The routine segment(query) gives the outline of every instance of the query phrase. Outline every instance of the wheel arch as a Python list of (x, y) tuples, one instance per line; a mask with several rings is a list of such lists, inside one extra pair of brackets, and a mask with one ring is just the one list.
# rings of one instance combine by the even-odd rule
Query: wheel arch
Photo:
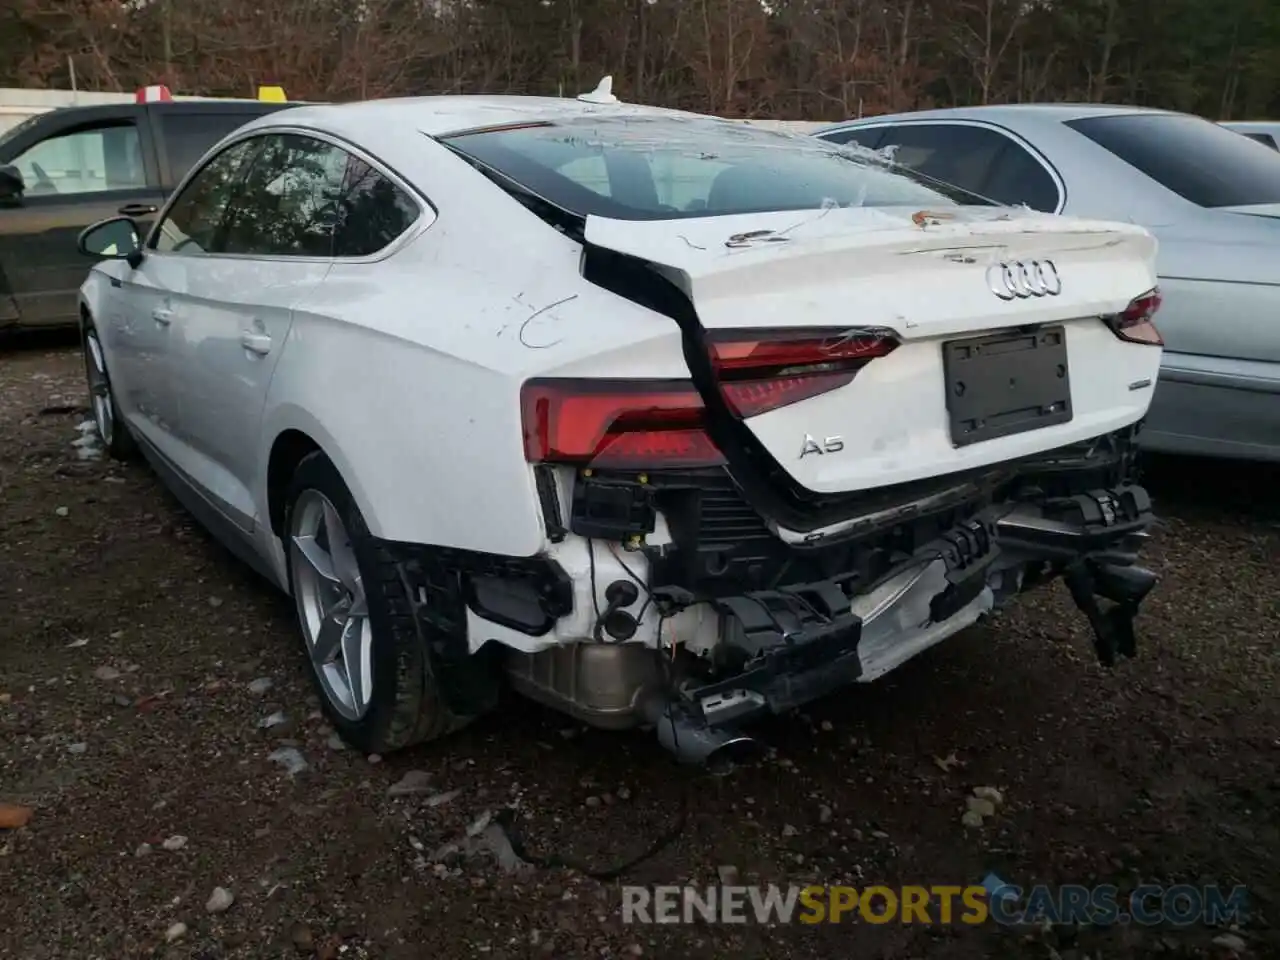
[(300, 408), (289, 405), (278, 409), (265, 425), (263, 436), (271, 439), (260, 462), (264, 465), (261, 477), (263, 496), (259, 509), (266, 519), (271, 535), (283, 541), (288, 489), (297, 465), (310, 453), (319, 452), (329, 460), (342, 478), (371, 531), (380, 532), (381, 528), (376, 510), (362, 485), (358, 472), (337, 441), (313, 418)]
[(291, 479), (304, 458), (314, 452), (324, 452), (320, 445), (308, 434), (301, 430), (289, 428), (278, 434), (273, 442), (268, 456), (266, 486), (268, 517), (270, 529), (275, 536), (283, 538), (285, 517), (287, 505), (286, 500)]

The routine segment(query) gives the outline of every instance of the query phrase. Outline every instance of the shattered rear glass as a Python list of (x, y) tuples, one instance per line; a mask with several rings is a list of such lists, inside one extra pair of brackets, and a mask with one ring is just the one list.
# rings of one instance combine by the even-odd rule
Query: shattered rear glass
[(714, 118), (616, 116), (575, 118), (565, 121), (529, 123), (464, 132), (443, 139), (451, 148), (540, 198), (574, 214), (628, 220), (656, 220), (840, 207), (988, 205), (992, 202), (895, 165), (890, 158), (855, 145), (841, 145)]

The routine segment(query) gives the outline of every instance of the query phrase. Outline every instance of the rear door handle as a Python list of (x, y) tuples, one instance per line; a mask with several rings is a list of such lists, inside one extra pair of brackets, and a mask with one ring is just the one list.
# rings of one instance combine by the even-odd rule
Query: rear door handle
[(246, 350), (259, 355), (266, 355), (271, 350), (272, 342), (270, 335), (252, 330), (242, 331), (240, 342)]
[(153, 320), (163, 325), (167, 326), (173, 321), (173, 311), (162, 308), (155, 308), (151, 313)]
[(118, 213), (124, 216), (135, 217), (157, 213), (158, 207), (154, 205), (142, 203), (130, 203), (119, 208)]

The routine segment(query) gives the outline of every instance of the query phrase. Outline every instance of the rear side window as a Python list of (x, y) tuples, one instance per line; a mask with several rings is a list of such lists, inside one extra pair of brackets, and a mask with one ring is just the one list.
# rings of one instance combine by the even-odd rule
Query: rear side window
[(1056, 212), (1061, 198), (1058, 186), (1043, 164), (1018, 143), (1007, 138), (1006, 146), (996, 158), (983, 188), (980, 192), (1004, 204), (1014, 206), (1024, 204), (1032, 210), (1049, 213)]
[(857, 206), (985, 204), (984, 200), (894, 166), (863, 150), (851, 150), (814, 138), (709, 118), (610, 116), (502, 127), (455, 135), (442, 140), (458, 153), (571, 214), (630, 220), (657, 220), (791, 210), (815, 210), (832, 205)]
[(1192, 203), (1207, 208), (1280, 203), (1280, 153), (1217, 124), (1189, 115), (1152, 113), (1080, 118), (1066, 124), (1158, 183)]
[(340, 257), (359, 257), (372, 255), (386, 248), (416, 221), (421, 211), (417, 203), (377, 170), (359, 158), (351, 156), (338, 206), (333, 255)]
[(170, 168), (170, 177), (173, 183), (179, 182), (211, 146), (255, 117), (245, 112), (225, 113), (215, 113), (206, 111), (183, 113), (165, 110), (160, 116), (163, 141)]

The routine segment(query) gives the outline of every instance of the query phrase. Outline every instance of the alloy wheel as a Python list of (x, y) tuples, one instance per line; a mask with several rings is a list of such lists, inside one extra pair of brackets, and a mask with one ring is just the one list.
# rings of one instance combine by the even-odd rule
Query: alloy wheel
[(85, 336), (84, 359), (93, 415), (98, 432), (104, 444), (110, 447), (113, 441), (115, 426), (115, 416), (102, 348), (96, 330), (87, 330)]
[(313, 668), (332, 708), (345, 720), (359, 721), (369, 709), (373, 690), (372, 631), (361, 573), (346, 529), (334, 504), (317, 490), (309, 489), (302, 492), (293, 506), (290, 534), (291, 578), (300, 624)]

